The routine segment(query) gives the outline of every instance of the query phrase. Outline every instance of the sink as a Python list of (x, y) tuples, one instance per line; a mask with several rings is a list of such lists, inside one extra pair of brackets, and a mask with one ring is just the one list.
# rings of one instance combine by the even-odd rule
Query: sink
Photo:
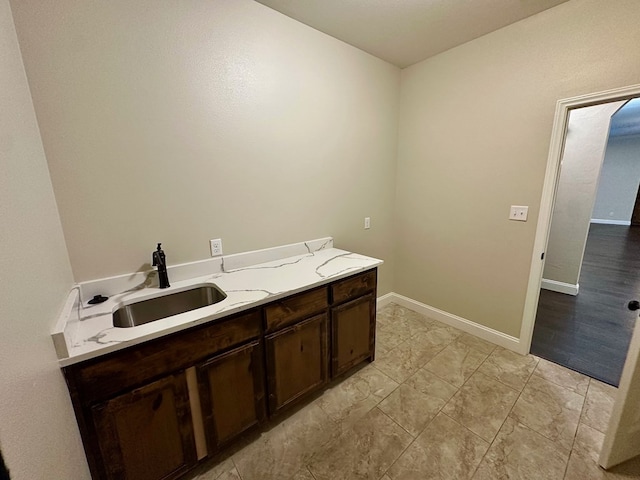
[(227, 295), (215, 285), (204, 285), (182, 291), (168, 294), (163, 296), (141, 301), (120, 307), (113, 314), (113, 327), (133, 327), (214, 304), (224, 300)]

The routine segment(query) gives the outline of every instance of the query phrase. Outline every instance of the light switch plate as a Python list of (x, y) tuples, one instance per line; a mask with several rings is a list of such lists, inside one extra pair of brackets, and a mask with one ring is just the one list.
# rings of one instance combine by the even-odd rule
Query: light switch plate
[(528, 206), (511, 206), (510, 210), (509, 219), (517, 221), (527, 221), (528, 213)]

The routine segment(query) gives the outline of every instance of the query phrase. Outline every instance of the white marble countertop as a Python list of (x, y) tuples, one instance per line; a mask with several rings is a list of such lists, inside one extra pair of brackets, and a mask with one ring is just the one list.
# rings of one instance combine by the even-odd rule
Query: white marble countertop
[[(333, 239), (315, 241), (256, 252), (251, 252), (223, 258), (218, 272), (178, 281), (171, 281), (171, 287), (162, 290), (156, 287), (144, 287), (113, 295), (103, 304), (81, 307), (77, 290), (72, 290), (57, 326), (52, 335), (61, 366), (67, 366), (191, 327), (213, 321), (220, 318), (267, 303), (286, 296), (376, 267), (384, 262), (377, 259), (330, 247)], [(218, 303), (135, 327), (125, 328), (113, 327), (111, 313), (121, 306), (210, 283), (214, 283), (227, 294), (227, 298)], [(261, 263), (246, 265), (250, 260), (285, 255), (296, 251), (295, 247), (303, 244), (307, 252)], [(309, 245), (317, 245), (315, 250)]]

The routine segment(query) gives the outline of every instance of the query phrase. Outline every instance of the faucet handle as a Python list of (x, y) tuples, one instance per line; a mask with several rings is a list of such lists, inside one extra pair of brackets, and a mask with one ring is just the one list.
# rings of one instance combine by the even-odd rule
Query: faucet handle
[(158, 266), (163, 260), (164, 253), (161, 248), (161, 243), (157, 243), (157, 250), (152, 252), (152, 266)]

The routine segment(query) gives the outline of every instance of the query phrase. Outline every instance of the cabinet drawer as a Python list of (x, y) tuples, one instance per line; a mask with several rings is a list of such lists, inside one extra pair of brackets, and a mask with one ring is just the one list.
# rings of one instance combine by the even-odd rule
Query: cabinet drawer
[(332, 304), (335, 304), (344, 302), (372, 291), (375, 291), (377, 282), (377, 268), (348, 278), (337, 282), (331, 285)]
[(254, 310), (224, 320), (164, 337), (114, 353), (108, 356), (65, 368), (68, 379), (81, 386), (83, 403), (104, 399), (166, 373), (170, 373), (190, 366), (204, 358), (260, 336), (261, 332), (261, 318), (259, 310)]
[(300, 320), (321, 312), (328, 308), (328, 287), (324, 287), (280, 300), (266, 306), (264, 310), (266, 323), (266, 332), (272, 332)]

